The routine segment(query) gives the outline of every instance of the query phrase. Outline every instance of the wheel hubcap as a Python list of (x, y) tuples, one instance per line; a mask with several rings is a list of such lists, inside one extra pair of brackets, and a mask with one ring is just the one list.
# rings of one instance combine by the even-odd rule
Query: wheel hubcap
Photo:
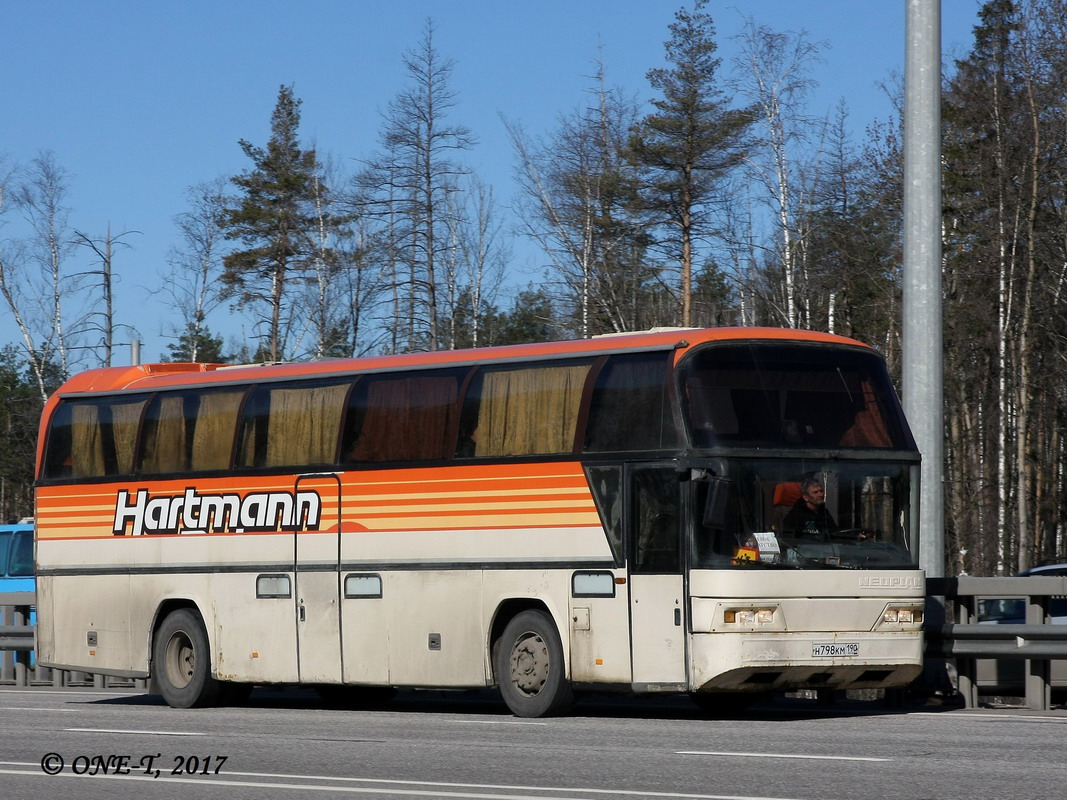
[(183, 633), (176, 633), (168, 642), (165, 661), (167, 674), (170, 682), (175, 688), (185, 688), (191, 682), (195, 667), (195, 652), (190, 639)]
[(517, 640), (511, 654), (511, 669), (512, 679), (519, 690), (525, 694), (532, 695), (538, 694), (546, 682), (549, 674), (550, 662), (547, 646), (544, 640), (534, 632), (527, 632)]

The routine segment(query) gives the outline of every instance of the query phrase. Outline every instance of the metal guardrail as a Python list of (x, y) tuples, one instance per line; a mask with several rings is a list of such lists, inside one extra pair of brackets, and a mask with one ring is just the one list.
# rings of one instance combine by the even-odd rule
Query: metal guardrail
[[(925, 631), (927, 659), (952, 658), (956, 661), (958, 689), (968, 707), (977, 707), (979, 690), (978, 660), (987, 659), (1021, 662), (1026, 705), (1034, 710), (1046, 710), (1051, 706), (1052, 662), (1067, 659), (1067, 625), (1048, 625), (1050, 600), (1054, 597), (1067, 596), (1067, 576), (1038, 576), (1009, 578), (961, 576), (953, 578), (929, 578), (927, 582), (930, 610), (950, 609), (952, 616), (928, 613)], [(978, 624), (978, 604), (981, 599), (1018, 598), (1024, 601), (1025, 613), (1023, 621), (1016, 623)]]
[(0, 652), (0, 681), (5, 682), (12, 681), (18, 686), (25, 686), (29, 684), (29, 676), (32, 668), (30, 654), (34, 649), (35, 627), (30, 624), (31, 610), (35, 603), (35, 592), (13, 592), (0, 595)]

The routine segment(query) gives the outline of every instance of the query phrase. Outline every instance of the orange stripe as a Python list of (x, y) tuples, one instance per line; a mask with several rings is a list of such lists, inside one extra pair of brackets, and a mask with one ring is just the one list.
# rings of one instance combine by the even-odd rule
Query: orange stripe
[[(599, 521), (581, 464), (574, 462), (493, 465), (452, 465), (445, 467), (350, 471), (341, 475), (341, 516), (347, 523), (370, 524), (382, 531), (471, 529), (476, 530), (538, 528), (558, 526), (598, 527)], [(107, 484), (41, 487), (37, 493), (38, 538), (71, 540), (113, 537), (112, 527), (118, 491), (148, 490), (150, 497), (178, 497), (192, 485), (201, 494), (232, 493), (242, 496), (254, 492), (295, 490), (297, 482), (295, 475), (226, 477), (199, 480), (195, 478), (115, 482)], [(320, 492), (324, 526), (339, 516), (336, 494), (322, 488), (333, 485), (331, 478), (300, 480), (300, 486)]]

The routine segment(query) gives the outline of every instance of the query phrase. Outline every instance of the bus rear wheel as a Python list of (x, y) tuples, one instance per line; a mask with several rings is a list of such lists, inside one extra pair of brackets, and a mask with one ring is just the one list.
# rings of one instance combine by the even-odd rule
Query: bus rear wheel
[(187, 708), (213, 705), (220, 696), (221, 686), (210, 674), (210, 654), (207, 636), (202, 619), (196, 612), (189, 609), (179, 609), (169, 614), (163, 621), (156, 634), (153, 645), (153, 679), (167, 705), (177, 708)]
[(496, 651), (495, 671), (504, 701), (514, 714), (521, 717), (542, 717), (563, 713), (573, 704), (573, 689), (564, 674), (564, 661), (562, 644), (554, 623), (549, 615), (539, 610), (527, 610), (516, 615), (505, 627)]

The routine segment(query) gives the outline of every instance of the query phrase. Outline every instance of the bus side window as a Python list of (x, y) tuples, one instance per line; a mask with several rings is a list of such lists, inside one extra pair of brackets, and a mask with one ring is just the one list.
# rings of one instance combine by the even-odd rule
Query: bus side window
[(246, 393), (244, 389), (206, 392), (197, 395), (197, 405), (187, 404), (184, 410), (187, 416), (187, 426), (191, 426), (190, 439), (190, 470), (195, 471), (213, 471), (229, 469), (232, 461), (234, 440), (242, 401)]
[(459, 390), (467, 369), (414, 373), (403, 373), (363, 377), (357, 385), (348, 404), (342, 458), (345, 463), (365, 463), (444, 460), (454, 456)]
[(46, 448), (44, 456), (43, 477), (55, 479), (69, 478), (73, 476), (72, 433), (72, 415), (70, 403), (60, 402), (50, 421), (47, 432)]
[(266, 434), (267, 430), (266, 419), (269, 407), (269, 389), (257, 386), (252, 389), (244, 405), (239, 427), (238, 449), (236, 459), (236, 466), (246, 468), (266, 467)]
[(338, 438), (350, 381), (296, 386), (276, 386), (269, 389), (269, 411), (267, 424), (265, 466), (286, 466), (303, 467), (335, 464), (337, 460)]
[(487, 368), (480, 371), (472, 386), (464, 412), (460, 433), (466, 433), (474, 456), (487, 457), (573, 453), (578, 419), (585, 382), (592, 360), (561, 364), (540, 364), (530, 367)]
[(588, 479), (606, 535), (617, 563), (622, 565), (623, 539), (623, 512), (622, 467), (618, 465), (599, 465), (587, 467)]
[(610, 356), (597, 378), (590, 405), (584, 445), (585, 452), (644, 451), (678, 447), (679, 437), (671, 407), (668, 383), (668, 353), (640, 353)]
[(185, 408), (190, 401), (187, 395), (172, 393), (158, 395), (151, 401), (145, 415), (138, 468), (138, 474), (166, 474), (189, 470), (189, 454)]
[(142, 412), (149, 398), (143, 396), (133, 399), (110, 398), (98, 401), (70, 402), (64, 414), (64, 405), (58, 410), (50, 426), (48, 464), (50, 477), (71, 477), (88, 478), (131, 474), (133, 469), (134, 450)]
[(189, 471), (194, 472), (229, 470), (238, 414), (244, 390), (211, 390), (168, 393), (160, 393), (150, 404), (145, 416), (138, 473), (150, 475)]
[(337, 460), (338, 440), (345, 403), (351, 384), (349, 380), (299, 384), (266, 384), (254, 389), (245, 406), (238, 460), (240, 466), (256, 468), (287, 467), (302, 469), (307, 467), (333, 465)]

